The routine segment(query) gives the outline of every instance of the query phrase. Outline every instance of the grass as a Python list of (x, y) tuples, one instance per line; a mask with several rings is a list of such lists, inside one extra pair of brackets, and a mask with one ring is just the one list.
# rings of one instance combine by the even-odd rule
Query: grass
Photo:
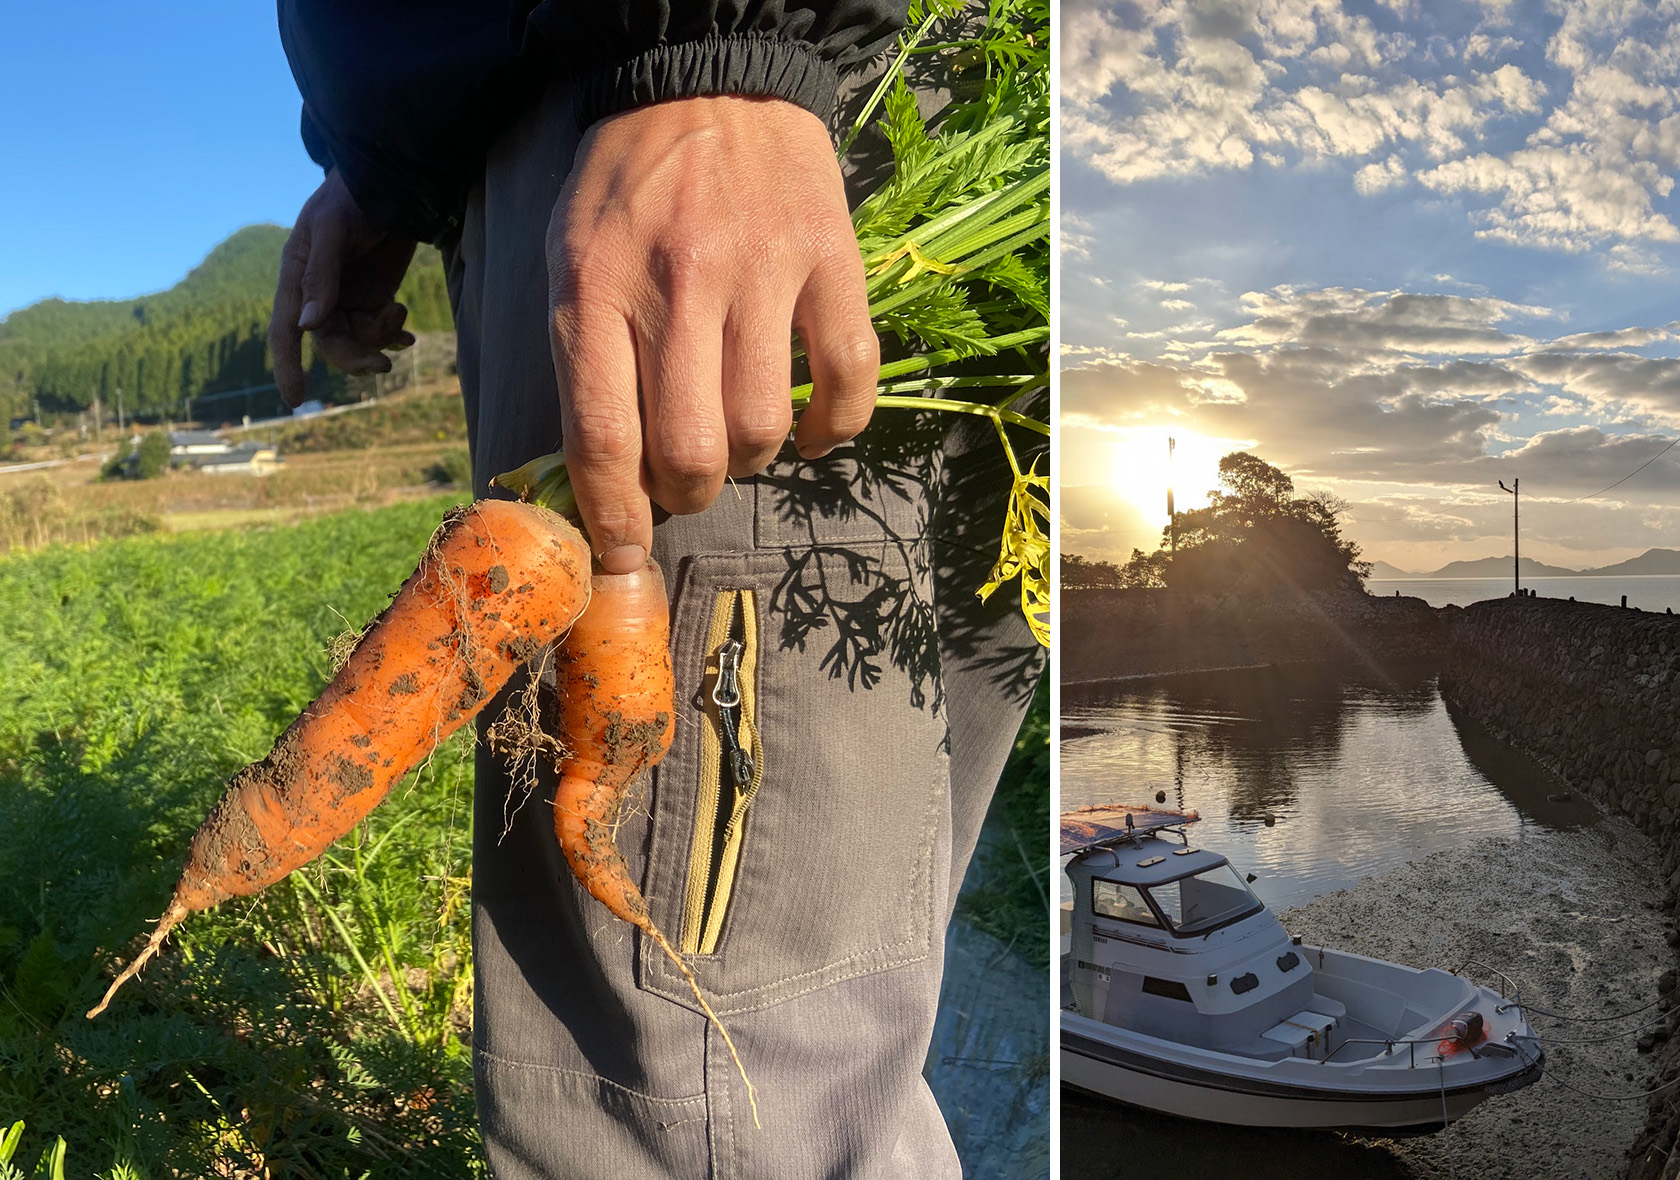
[(381, 399), (379, 404), (363, 410), (303, 419), (273, 427), (251, 428), (250, 436), (277, 441), (285, 455), (363, 449), (375, 446), (453, 442), (464, 444), (467, 436), (463, 406), (459, 390), (452, 386)]

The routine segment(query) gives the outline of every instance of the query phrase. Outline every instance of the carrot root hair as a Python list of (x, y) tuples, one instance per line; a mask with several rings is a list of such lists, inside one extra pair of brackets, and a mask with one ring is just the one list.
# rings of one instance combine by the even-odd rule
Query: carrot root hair
[(160, 918), (146, 945), (130, 964), (117, 975), (98, 1004), (86, 1014), (89, 1019), (95, 1018), (107, 1008), (117, 991), (130, 979), (135, 977), (148, 960), (160, 949), (163, 941), (176, 925), (192, 911), (178, 901), (173, 901)]
[(755, 1128), (762, 1128), (756, 1098), (756, 1088), (747, 1073), (739, 1053), (726, 1027), (706, 999), (690, 966), (650, 919), (641, 928), (654, 940), (683, 976), (708, 1020), (720, 1035), (745, 1086)]

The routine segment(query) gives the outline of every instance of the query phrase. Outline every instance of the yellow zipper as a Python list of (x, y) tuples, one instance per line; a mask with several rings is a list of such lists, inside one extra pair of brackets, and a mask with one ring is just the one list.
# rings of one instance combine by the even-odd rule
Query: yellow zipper
[(763, 758), (756, 720), (756, 678), (757, 636), (755, 595), (752, 590), (729, 590), (716, 595), (706, 644), (707, 660), (701, 696), (708, 723), (701, 727), (698, 796), (679, 947), (685, 953), (716, 953), (738, 866), (747, 811), (763, 777)]

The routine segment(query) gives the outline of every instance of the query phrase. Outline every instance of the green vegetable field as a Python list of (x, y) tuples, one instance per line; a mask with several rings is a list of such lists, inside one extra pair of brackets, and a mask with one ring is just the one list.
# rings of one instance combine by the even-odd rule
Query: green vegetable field
[(327, 679), (333, 638), (375, 614), (418, 558), (448, 498), (333, 516), (274, 531), (133, 538), (84, 549), (59, 548), (0, 563), (0, 1077), (0, 1123), (24, 1117), (29, 1125), (13, 1164), (27, 1172), (57, 1134), (68, 1139), (68, 1176), (460, 1176), (481, 1174), (471, 1095), (468, 915), (471, 765), (466, 735), (449, 744), (354, 835), (280, 886), (192, 919), (114, 1008), (94, 1023), (82, 1015), (103, 988), (97, 972), (161, 911), (191, 834), (233, 771), (260, 756)]

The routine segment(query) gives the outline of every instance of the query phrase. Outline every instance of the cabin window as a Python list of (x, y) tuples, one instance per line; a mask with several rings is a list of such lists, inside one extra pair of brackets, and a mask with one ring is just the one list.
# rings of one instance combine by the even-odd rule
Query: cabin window
[(1160, 926), (1159, 920), (1149, 907), (1136, 887), (1099, 879), (1092, 879), (1092, 909), (1096, 916), (1154, 926)]
[(1180, 981), (1166, 980), (1145, 976), (1142, 985), (1142, 993), (1189, 1002), (1193, 1002), (1187, 986)]
[(1150, 896), (1176, 933), (1188, 935), (1204, 933), (1261, 910), (1262, 904), (1237, 872), (1227, 864), (1221, 864), (1197, 874), (1151, 887)]

